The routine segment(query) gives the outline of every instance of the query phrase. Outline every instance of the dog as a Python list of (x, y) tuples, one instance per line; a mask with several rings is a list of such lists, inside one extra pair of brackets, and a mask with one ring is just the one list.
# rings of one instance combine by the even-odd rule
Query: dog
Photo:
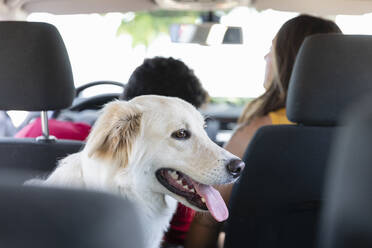
[(164, 232), (168, 227), (178, 201), (198, 211), (209, 211), (217, 221), (222, 221), (228, 218), (228, 210), (219, 192), (210, 185), (231, 184), (239, 177), (244, 166), (243, 162), (237, 157), (212, 142), (208, 137), (204, 129), (204, 120), (201, 114), (190, 104), (178, 98), (148, 95), (135, 98), (128, 102), (116, 101), (107, 104), (92, 129), (85, 146), (81, 152), (70, 155), (60, 161), (59, 165), (42, 184), (52, 186), (83, 188), (108, 192), (120, 195), (132, 201), (137, 205), (145, 236), (146, 248), (159, 247)]

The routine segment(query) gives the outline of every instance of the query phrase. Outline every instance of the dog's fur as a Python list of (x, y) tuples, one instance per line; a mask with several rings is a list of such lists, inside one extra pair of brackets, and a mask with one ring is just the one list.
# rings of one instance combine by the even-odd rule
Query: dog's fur
[[(184, 101), (177, 98), (154, 96), (140, 96), (128, 102), (118, 101), (112, 102), (106, 105), (89, 135), (85, 148), (80, 152), (69, 156), (62, 160), (57, 168), (43, 183), (47, 185), (67, 186), (106, 191), (121, 195), (138, 204), (141, 220), (145, 229), (146, 241), (146, 247), (158, 247), (162, 237), (176, 208), (177, 200), (194, 209), (201, 211), (183, 198), (169, 191), (156, 179), (155, 172), (161, 168), (172, 168), (187, 175), (196, 181), (208, 185), (214, 185), (230, 183), (235, 180), (227, 171), (225, 167), (228, 161), (237, 158), (211, 141), (204, 130), (204, 120), (198, 111), (191, 105)], [(192, 135), (186, 140), (179, 140), (172, 137), (172, 133), (181, 129), (188, 129)]]

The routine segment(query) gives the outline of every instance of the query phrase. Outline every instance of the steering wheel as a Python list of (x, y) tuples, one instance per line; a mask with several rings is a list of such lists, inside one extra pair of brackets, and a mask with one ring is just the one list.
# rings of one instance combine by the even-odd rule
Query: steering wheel
[(79, 112), (86, 109), (98, 110), (105, 104), (115, 99), (119, 99), (119, 96), (122, 94), (116, 93), (112, 93), (102, 94), (84, 99), (80, 100), (78, 100), (81, 93), (83, 91), (91, 87), (93, 87), (99, 85), (115, 85), (120, 87), (125, 88), (125, 84), (119, 82), (111, 81), (96, 81), (94, 82), (88, 83), (76, 88), (76, 94), (75, 98), (76, 100), (69, 109), (70, 111)]

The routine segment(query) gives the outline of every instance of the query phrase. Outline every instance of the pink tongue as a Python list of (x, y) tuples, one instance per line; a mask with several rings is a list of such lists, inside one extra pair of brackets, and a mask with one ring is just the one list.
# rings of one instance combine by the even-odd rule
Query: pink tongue
[(206, 204), (208, 209), (212, 215), (216, 220), (220, 222), (226, 220), (228, 217), (228, 210), (225, 203), (220, 194), (217, 190), (210, 186), (202, 184), (195, 184), (194, 186), (198, 194), (206, 200)]

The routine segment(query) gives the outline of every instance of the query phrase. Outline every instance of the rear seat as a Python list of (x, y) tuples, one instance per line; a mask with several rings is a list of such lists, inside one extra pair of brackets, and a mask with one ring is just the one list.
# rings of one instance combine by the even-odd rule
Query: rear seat
[[(71, 67), (66, 49), (60, 34), (54, 26), (43, 23), (21, 22), (0, 22), (0, 110), (7, 110), (43, 111), (42, 117), (46, 117), (46, 111), (63, 109), (69, 107), (74, 99), (75, 93)], [(58, 159), (62, 158), (71, 153), (79, 151), (84, 144), (78, 141), (56, 140), (48, 137), (47, 118), (44, 118), (44, 136), (39, 139), (22, 139), (0, 138), (0, 168), (26, 169), (34, 171), (36, 174), (53, 170)]]
[(298, 125), (269, 126), (261, 128), (256, 134), (247, 149), (243, 159), (246, 167), (240, 180), (234, 187), (230, 202), (231, 214), (226, 231), (226, 237), (225, 248), (245, 246), (249, 247), (272, 248), (280, 247), (291, 248), (311, 248), (316, 246), (319, 213), (322, 205), (324, 178), (333, 137), (338, 128), (338, 120), (343, 113), (347, 105), (357, 100), (367, 92), (372, 90), (372, 72), (371, 68), (372, 48), (372, 36), (349, 36), (333, 35), (317, 35), (307, 38), (300, 49), (293, 71), (289, 87), (287, 102), (287, 114), (289, 119)]
[(138, 215), (133, 205), (126, 200), (115, 196), (101, 193), (53, 188), (26, 186), (20, 186), (13, 182), (20, 182), (16, 174), (7, 174), (2, 172), (0, 178), (0, 220), (0, 247), (7, 248), (120, 248), (144, 248), (142, 228), (138, 220)]

